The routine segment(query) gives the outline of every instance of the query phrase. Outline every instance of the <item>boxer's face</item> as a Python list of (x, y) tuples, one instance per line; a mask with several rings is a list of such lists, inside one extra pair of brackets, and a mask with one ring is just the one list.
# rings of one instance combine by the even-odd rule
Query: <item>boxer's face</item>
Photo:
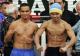
[(50, 14), (51, 17), (54, 21), (58, 21), (60, 19), (61, 15), (60, 13), (55, 12)]
[(29, 19), (27, 18), (29, 17), (31, 12), (29, 6), (22, 6), (20, 10), (20, 12), (21, 18), (25, 19)]

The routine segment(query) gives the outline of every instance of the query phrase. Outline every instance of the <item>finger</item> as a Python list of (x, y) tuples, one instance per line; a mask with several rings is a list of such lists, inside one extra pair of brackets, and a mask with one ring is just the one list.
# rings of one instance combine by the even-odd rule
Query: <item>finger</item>
[(66, 52), (64, 51), (61, 47), (59, 51), (62, 53)]

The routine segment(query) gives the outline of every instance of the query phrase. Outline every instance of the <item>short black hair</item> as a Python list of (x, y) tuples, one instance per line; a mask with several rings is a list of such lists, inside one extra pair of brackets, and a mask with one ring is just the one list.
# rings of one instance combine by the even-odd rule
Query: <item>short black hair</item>
[[(28, 3), (22, 3), (21, 5), (20, 3), (19, 12), (21, 9), (21, 7), (25, 6), (29, 6)], [(31, 9), (30, 6), (29, 8)]]
[(4, 4), (11, 4), (8, 2), (2, 2), (2, 6)]
[(1, 7), (5, 4), (11, 4), (8, 2), (2, 2), (1, 4), (0, 2), (0, 7)]

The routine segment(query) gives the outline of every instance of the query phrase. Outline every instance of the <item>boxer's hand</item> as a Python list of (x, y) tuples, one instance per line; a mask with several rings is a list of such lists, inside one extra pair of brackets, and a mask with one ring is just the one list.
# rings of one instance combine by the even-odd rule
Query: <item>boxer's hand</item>
[(62, 53), (67, 52), (67, 49), (69, 48), (63, 47), (62, 47), (58, 50)]
[(43, 51), (43, 47), (39, 46), (37, 46), (37, 49), (39, 52)]

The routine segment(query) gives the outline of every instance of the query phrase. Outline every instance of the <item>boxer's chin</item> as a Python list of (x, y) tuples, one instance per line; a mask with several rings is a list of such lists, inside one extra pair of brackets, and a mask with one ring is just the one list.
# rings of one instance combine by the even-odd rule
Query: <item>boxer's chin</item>
[(24, 16), (23, 19), (26, 20), (28, 19), (28, 16)]

